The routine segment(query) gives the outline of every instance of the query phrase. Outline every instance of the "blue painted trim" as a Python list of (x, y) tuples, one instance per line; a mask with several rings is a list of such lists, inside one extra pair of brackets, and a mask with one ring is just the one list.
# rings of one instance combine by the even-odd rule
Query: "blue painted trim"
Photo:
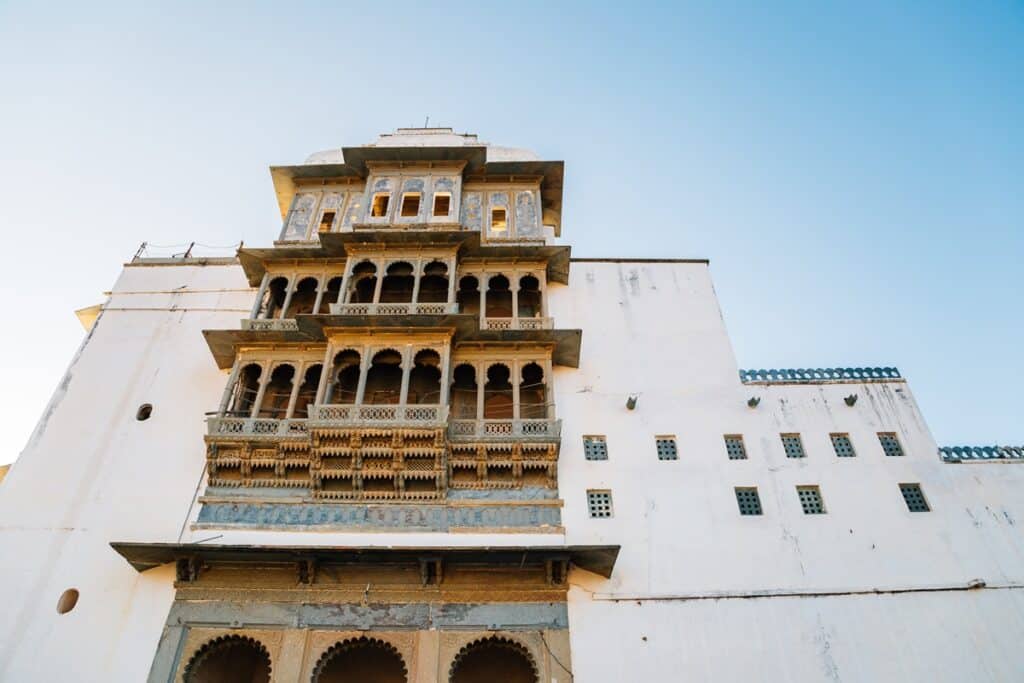
[(1024, 461), (1024, 446), (956, 446), (952, 447), (940, 447), (938, 451), (943, 461), (950, 462), (985, 461), (1003, 460), (1018, 461)]
[(845, 381), (903, 379), (896, 367), (873, 367), (871, 368), (826, 368), (804, 369), (748, 369), (739, 371), (741, 381), (745, 383), (756, 382), (780, 382), (789, 383), (796, 382)]

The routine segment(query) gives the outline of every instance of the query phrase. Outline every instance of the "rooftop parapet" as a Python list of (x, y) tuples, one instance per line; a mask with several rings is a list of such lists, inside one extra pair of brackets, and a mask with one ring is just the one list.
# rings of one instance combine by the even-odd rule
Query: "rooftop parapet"
[(1024, 446), (956, 446), (952, 447), (942, 447), (938, 449), (942, 461), (953, 463), (966, 462), (1001, 461), (1024, 462)]
[(748, 369), (739, 371), (740, 378), (743, 383), (804, 383), (849, 382), (902, 380), (902, 376), (895, 367), (875, 367), (873, 368), (826, 368), (804, 369)]

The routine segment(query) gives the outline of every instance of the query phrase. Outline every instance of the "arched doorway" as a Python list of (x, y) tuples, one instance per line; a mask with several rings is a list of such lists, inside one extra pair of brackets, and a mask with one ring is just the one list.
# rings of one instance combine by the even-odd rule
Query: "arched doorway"
[(240, 636), (227, 636), (213, 640), (202, 647), (187, 664), (183, 677), (184, 683), (270, 683), (271, 665), (269, 654), (262, 644), (254, 639)]
[(381, 640), (363, 637), (337, 643), (325, 652), (316, 665), (311, 679), (312, 683), (406, 683), (407, 679), (406, 668), (401, 656), (393, 646)]
[(450, 669), (449, 683), (492, 683), (498, 681), (502, 683), (538, 683), (538, 676), (535, 664), (528, 650), (520, 644), (506, 638), (490, 637), (470, 643), (457, 654)]

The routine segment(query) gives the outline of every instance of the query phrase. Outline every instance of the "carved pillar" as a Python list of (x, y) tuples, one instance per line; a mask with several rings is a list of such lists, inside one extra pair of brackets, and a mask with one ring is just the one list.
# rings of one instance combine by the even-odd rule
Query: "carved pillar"
[(308, 363), (302, 362), (298, 362), (292, 367), (295, 367), (295, 373), (292, 380), (292, 387), (285, 415), (285, 419), (291, 419), (295, 407), (300, 386), (303, 382), (303, 374)]
[(421, 256), (415, 260), (414, 282), (412, 296), (412, 303), (414, 304), (418, 302), (418, 297), (422, 275), (423, 260)]
[(260, 385), (250, 413), (250, 418), (256, 418), (258, 414), (265, 391), (266, 387), (270, 380), (272, 362), (261, 363), (262, 370), (260, 380)]
[(485, 388), (486, 380), (486, 371), (484, 363), (479, 362), (475, 364), (476, 368), (477, 384), (477, 420), (484, 419)]
[(289, 281), (289, 285), (287, 293), (280, 312), (279, 318), (284, 319), (294, 293), (298, 285), (299, 276), (297, 273), (292, 275)]
[(373, 304), (379, 304), (383, 280), (385, 275), (383, 266), (383, 261), (376, 261), (374, 262), (377, 267), (377, 276), (373, 298)]
[(260, 287), (258, 289), (256, 299), (251, 312), (250, 318), (255, 319), (259, 316), (262, 303), (269, 283), (270, 277), (269, 273), (265, 273), (262, 279)]
[(453, 256), (450, 260), (448, 274), (449, 283), (447, 300), (448, 304), (453, 304), (455, 300), (456, 283), (457, 279), (456, 265), (457, 257)]
[(510, 284), (512, 303), (512, 324), (511, 329), (519, 329), (518, 322), (519, 315), (518, 306), (519, 284), (519, 276), (518, 272), (513, 272), (513, 277)]
[(544, 362), (544, 390), (545, 412), (545, 417), (550, 420), (555, 418), (554, 406), (552, 398), (554, 396), (553, 389), (553, 385), (552, 362), (550, 358)]
[(371, 363), (370, 346), (364, 346), (360, 361), (360, 372), (355, 401), (356, 406), (363, 404), (368, 371)]
[(326, 395), (326, 390), (330, 376), (333, 370), (332, 350), (332, 345), (328, 344), (322, 368), (321, 375), (314, 404), (324, 404), (329, 403), (330, 397)]
[(337, 301), (332, 303), (347, 303), (349, 298), (349, 287), (351, 283), (351, 272), (352, 266), (351, 261), (354, 259), (346, 259), (342, 283), (339, 291), (339, 295)]
[(447, 405), (449, 401), (449, 393), (452, 379), (450, 376), (450, 345), (446, 342), (442, 348), (441, 363), (441, 391), (439, 400), (439, 404), (443, 406)]
[(319, 314), (320, 306), (327, 286), (328, 279), (326, 273), (322, 273), (319, 278), (318, 283), (317, 293), (313, 307), (312, 314)]
[(233, 393), (236, 387), (241, 368), (241, 364), (237, 359), (231, 371), (224, 391), (222, 397), (219, 408), (219, 413), (222, 417), (227, 410)]
[(486, 329), (486, 294), (488, 285), (486, 281), (487, 276), (487, 272), (482, 272), (478, 277), (478, 281), (480, 292), (480, 329)]
[(520, 372), (520, 361), (517, 359), (512, 361), (511, 366), (511, 375), (513, 394), (513, 412), (512, 416), (513, 420), (520, 420), (520, 385), (521, 381)]
[(411, 370), (413, 362), (412, 347), (408, 343), (402, 353), (402, 377), (400, 389), (400, 394), (399, 405), (404, 406), (407, 404), (408, 393)]

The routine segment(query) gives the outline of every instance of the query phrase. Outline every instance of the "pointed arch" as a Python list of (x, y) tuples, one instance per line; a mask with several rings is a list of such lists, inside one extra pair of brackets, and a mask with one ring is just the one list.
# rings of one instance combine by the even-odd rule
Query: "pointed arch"
[(266, 647), (259, 641), (251, 637), (232, 635), (215, 638), (197, 650), (184, 669), (183, 678), (184, 683), (269, 683), (271, 676), (271, 659)]
[(490, 636), (473, 641), (462, 648), (455, 656), (449, 670), (449, 683), (486, 683), (492, 681), (502, 681), (502, 683), (539, 683), (539, 671), (535, 660), (528, 648), (516, 641), (509, 638), (497, 636)]

